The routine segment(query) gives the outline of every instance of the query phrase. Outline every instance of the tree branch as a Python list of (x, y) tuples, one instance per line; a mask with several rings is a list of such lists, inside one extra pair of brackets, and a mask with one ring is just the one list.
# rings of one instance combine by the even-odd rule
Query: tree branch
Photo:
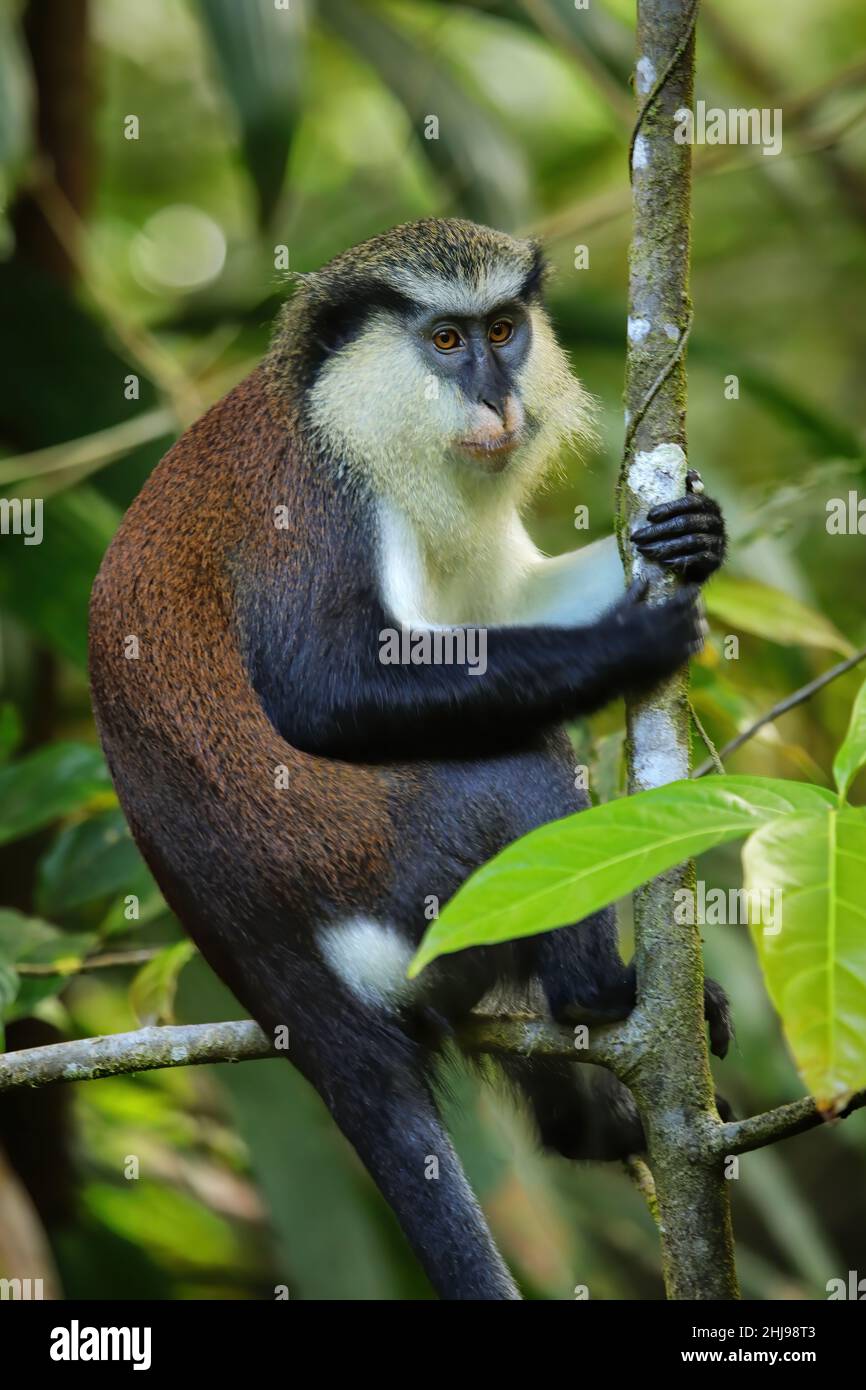
[[(626, 438), (618, 491), (619, 537), (626, 577), (648, 576), (653, 602), (676, 585), (655, 566), (645, 564), (627, 541), (650, 507), (686, 493), (686, 384), (684, 356), (692, 319), (689, 291), (691, 149), (674, 140), (675, 112), (692, 107), (696, 0), (638, 0), (636, 88), (640, 105), (631, 144), (633, 230), (630, 251), (628, 347), (626, 378)], [(665, 1283), (669, 1299), (731, 1299), (737, 1297), (729, 1203), (720, 1160), (709, 1141), (707, 1129), (718, 1122), (704, 1034), (702, 950), (698, 929), (672, 923), (673, 893), (694, 888), (694, 866), (688, 863), (670, 871), (635, 893), (635, 951), (639, 1007), (649, 1024), (644, 1046), (627, 1079), (641, 1114), (657, 1196)], [(689, 776), (688, 674), (685, 670), (648, 697), (627, 702), (629, 782), (633, 792)]]
[(652, 1174), (644, 1159), (638, 1155), (631, 1155), (622, 1163), (627, 1174), (646, 1204), (648, 1211), (656, 1226), (660, 1228), (660, 1216), (657, 1195)]
[[(131, 1032), (75, 1040), (0, 1054), (0, 1093), (18, 1088), (38, 1088), (62, 1082), (83, 1081), (179, 1066), (237, 1062), (282, 1056), (291, 1058), (291, 1045), (283, 1051), (273, 1048), (263, 1031), (251, 1020), (147, 1027)], [(647, 1021), (636, 1011), (626, 1022), (593, 1028), (585, 1047), (570, 1029), (528, 1013), (492, 1015), (473, 1014), (458, 1032), (462, 1049), (479, 1054), (562, 1057), (571, 1061), (605, 1066), (624, 1078), (631, 1078), (641, 1053), (641, 1039), (648, 1029)], [(828, 1120), (808, 1097), (760, 1115), (724, 1124), (709, 1117), (697, 1149), (720, 1158), (753, 1150), (820, 1126)], [(653, 1177), (642, 1157), (635, 1155), (625, 1165), (657, 1215)], [(866, 1106), (866, 1090), (855, 1095), (837, 1118), (841, 1119)]]
[[(146, 1027), (132, 1032), (77, 1040), (0, 1054), (0, 1093), (19, 1087), (39, 1087), (59, 1082), (88, 1080), (170, 1067), (261, 1059), (277, 1055), (291, 1057), (291, 1038), (287, 1050), (275, 1050), (259, 1026), (250, 1020), (192, 1025)], [(616, 1066), (616, 1057), (629, 1025), (612, 1025), (594, 1029), (586, 1047), (578, 1047), (573, 1031), (529, 1014), (507, 1015), (474, 1015), (458, 1034), (461, 1045), (469, 1052), (559, 1056), (575, 1061)]]
[(866, 1105), (866, 1091), (855, 1094), (838, 1116), (829, 1116), (820, 1111), (812, 1097), (806, 1097), (768, 1112), (742, 1120), (715, 1126), (711, 1141), (717, 1152), (721, 1157), (749, 1152), (808, 1131), (836, 1119), (843, 1119)]
[[(160, 953), (162, 947), (143, 947), (143, 948), (104, 953), (87, 957), (70, 973), (76, 975), (96, 969), (122, 967), (148, 963)], [(15, 973), (21, 977), (45, 977), (59, 975), (57, 962), (38, 963), (16, 962)]]
[(247, 1020), (196, 1025), (148, 1027), (131, 1032), (84, 1039), (15, 1051), (0, 1055), (0, 1093), (19, 1087), (39, 1087), (57, 1082), (87, 1080), (169, 1067), (256, 1059), (272, 1055), (270, 1043), (255, 1023)]
[[(772, 707), (751, 725), (726, 744), (719, 751), (717, 756), (722, 759), (738, 749), (755, 735), (760, 729), (807, 700), (821, 689), (859, 664), (866, 658), (866, 648), (863, 648), (851, 657), (831, 668)], [(694, 779), (702, 776), (715, 768), (715, 760), (711, 757), (698, 766), (691, 774)]]

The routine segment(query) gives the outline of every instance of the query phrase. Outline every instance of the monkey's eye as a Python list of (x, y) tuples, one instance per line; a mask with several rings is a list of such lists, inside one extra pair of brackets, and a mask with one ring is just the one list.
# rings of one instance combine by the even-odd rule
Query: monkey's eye
[(451, 352), (463, 345), (463, 341), (455, 328), (448, 326), (442, 326), (433, 333), (432, 340), (435, 347), (442, 352)]
[(492, 345), (502, 345), (509, 341), (514, 331), (514, 325), (509, 319), (500, 319), (493, 323), (488, 330), (488, 338)]

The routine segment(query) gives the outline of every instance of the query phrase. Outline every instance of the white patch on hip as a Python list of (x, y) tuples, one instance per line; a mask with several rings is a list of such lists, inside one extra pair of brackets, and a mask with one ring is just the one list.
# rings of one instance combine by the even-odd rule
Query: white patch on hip
[(410, 962), (415, 952), (411, 942), (392, 926), (369, 918), (358, 917), (337, 925), (320, 928), (317, 937), (317, 944), (322, 957), (333, 972), (363, 1003), (375, 1008), (395, 1007), (412, 995), (413, 987), (406, 974)]

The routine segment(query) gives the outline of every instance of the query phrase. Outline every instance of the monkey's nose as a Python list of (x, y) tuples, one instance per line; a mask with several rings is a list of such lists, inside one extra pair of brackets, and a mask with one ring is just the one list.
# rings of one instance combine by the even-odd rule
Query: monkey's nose
[(504, 399), (496, 399), (491, 394), (479, 396), (479, 404), (485, 406), (499, 418), (504, 424), (505, 420), (505, 403)]

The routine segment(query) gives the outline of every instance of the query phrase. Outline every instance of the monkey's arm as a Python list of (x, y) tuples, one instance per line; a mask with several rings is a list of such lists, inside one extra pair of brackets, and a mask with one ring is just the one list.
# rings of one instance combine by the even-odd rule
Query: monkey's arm
[[(702, 642), (695, 588), (686, 587), (665, 603), (651, 607), (642, 601), (646, 585), (636, 586), (599, 621), (580, 627), (508, 626), (477, 630), (484, 664), (428, 660), (382, 662), (383, 630), (399, 628), (381, 610), (355, 611), (351, 628), (308, 630), (288, 671), (255, 663), (254, 683), (269, 717), (286, 740), (303, 751), (332, 757), (378, 760), (387, 756), (421, 757), (436, 754), (459, 756), (461, 750), (525, 739), (532, 731), (600, 707), (626, 690), (648, 688), (683, 664)], [(436, 635), (422, 629), (408, 634), (410, 651), (416, 638)]]
[(518, 601), (517, 621), (523, 623), (542, 623), (557, 626), (574, 626), (592, 622), (624, 596), (625, 581), (615, 536), (610, 536), (569, 553), (550, 558), (539, 557), (528, 571)]
[[(567, 554), (548, 559), (540, 556), (529, 567), (519, 598), (517, 621), (564, 625), (590, 623), (624, 595), (625, 581), (615, 536), (610, 536)], [(725, 551), (725, 528), (719, 504), (702, 493), (690, 493), (679, 499), (652, 508), (647, 515), (647, 524), (635, 531), (631, 537), (642, 556), (671, 569), (688, 580), (703, 582), (721, 565)]]

